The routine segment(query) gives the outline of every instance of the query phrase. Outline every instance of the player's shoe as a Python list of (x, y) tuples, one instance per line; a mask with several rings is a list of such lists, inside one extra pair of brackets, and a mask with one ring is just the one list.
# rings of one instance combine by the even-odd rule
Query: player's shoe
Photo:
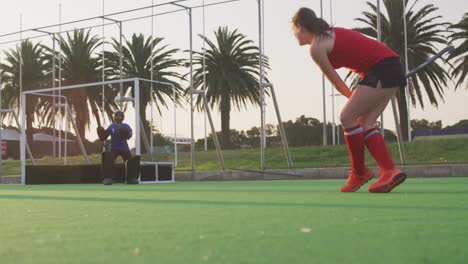
[(379, 179), (368, 187), (369, 192), (376, 193), (387, 193), (389, 192), (403, 182), (407, 177), (407, 175), (399, 169), (395, 168), (393, 168), (395, 169), (383, 171), (382, 169)]
[(357, 191), (360, 187), (366, 183), (371, 179), (372, 179), (374, 175), (372, 171), (367, 168), (364, 174), (360, 175), (357, 174), (357, 173), (352, 170), (349, 172), (349, 176), (345, 184), (341, 187), (341, 192), (353, 192)]
[(104, 178), (102, 182), (104, 185), (112, 185), (113, 184), (113, 180), (110, 178)]

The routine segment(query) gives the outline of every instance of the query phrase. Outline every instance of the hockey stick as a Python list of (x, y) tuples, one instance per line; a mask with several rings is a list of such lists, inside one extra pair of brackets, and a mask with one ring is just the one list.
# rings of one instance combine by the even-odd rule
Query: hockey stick
[(409, 78), (411, 77), (419, 71), (430, 64), (443, 55), (448, 52), (452, 52), (454, 51), (454, 47), (452, 46), (448, 46), (436, 54), (428, 60), (418, 66), (406, 74), (405, 78)]

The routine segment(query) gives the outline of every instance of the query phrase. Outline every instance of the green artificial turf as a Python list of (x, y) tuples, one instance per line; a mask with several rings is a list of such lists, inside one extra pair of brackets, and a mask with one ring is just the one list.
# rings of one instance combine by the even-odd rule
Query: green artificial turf
[(434, 178), (430, 179), (410, 179), (389, 194), (370, 194), (364, 188), (356, 193), (343, 194), (338, 191), (344, 180), (274, 181), (242, 182), (204, 182), (130, 186), (126, 185), (46, 185), (40, 186), (0, 185), (0, 263), (35, 263), (206, 263), (256, 263), (466, 263), (468, 256), (468, 178)]

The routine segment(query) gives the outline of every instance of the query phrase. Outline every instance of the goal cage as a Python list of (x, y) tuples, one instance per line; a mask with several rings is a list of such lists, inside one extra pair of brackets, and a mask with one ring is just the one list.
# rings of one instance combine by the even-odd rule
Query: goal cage
[[(101, 162), (103, 152), (109, 149), (110, 138), (103, 144), (98, 138), (96, 130), (98, 124), (106, 128), (112, 123), (112, 113), (117, 110), (123, 111), (125, 115), (125, 122), (132, 128), (132, 137), (127, 141), (133, 156), (140, 157), (140, 183), (147, 183), (174, 182), (174, 163), (171, 157), (156, 157), (154, 150), (152, 118), (144, 120), (140, 116), (142, 89), (171, 89), (173, 92), (168, 101), (174, 101), (174, 120), (175, 118), (176, 93), (174, 84), (133, 77), (132, 78), (96, 82), (30, 90), (21, 92), (21, 103), (20, 121), (21, 125), (20, 142), (21, 180), (22, 184), (61, 183), (97, 183), (102, 179)], [(116, 178), (124, 176), (125, 165), (121, 163), (119, 157), (116, 161)], [(35, 162), (26, 160), (30, 145)], [(174, 155), (178, 155), (175, 141), (172, 146)], [(153, 109), (153, 100), (150, 100), (151, 109)], [(40, 128), (32, 127), (33, 123)]]

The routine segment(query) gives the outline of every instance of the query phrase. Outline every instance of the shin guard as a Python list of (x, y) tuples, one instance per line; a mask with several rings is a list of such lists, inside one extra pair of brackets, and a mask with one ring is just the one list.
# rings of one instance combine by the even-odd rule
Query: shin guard
[(102, 170), (103, 178), (106, 179), (112, 179), (112, 181), (115, 177), (115, 173), (114, 156), (109, 152), (104, 152), (102, 156)]
[(140, 156), (136, 156), (126, 161), (126, 180), (128, 184), (137, 184), (139, 183), (140, 165)]

